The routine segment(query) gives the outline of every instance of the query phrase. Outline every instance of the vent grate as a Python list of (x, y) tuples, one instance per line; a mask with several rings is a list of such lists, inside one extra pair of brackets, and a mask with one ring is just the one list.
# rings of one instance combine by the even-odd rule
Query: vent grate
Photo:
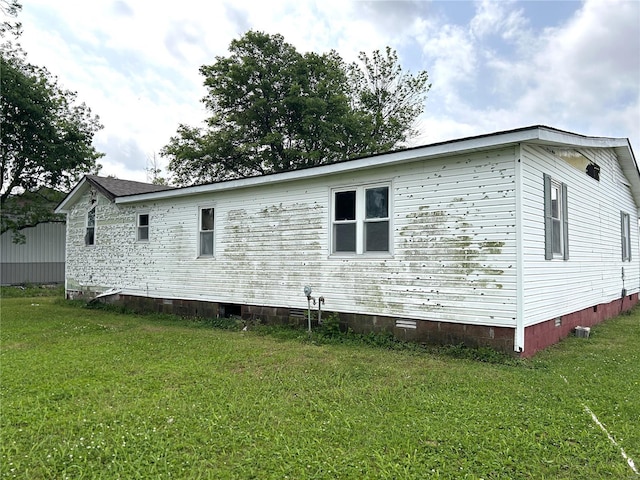
[(306, 318), (307, 314), (307, 311), (303, 309), (289, 309), (289, 317), (298, 319), (302, 318)]
[(417, 329), (417, 322), (414, 320), (396, 320), (396, 325), (395, 323), (396, 328), (413, 329)]

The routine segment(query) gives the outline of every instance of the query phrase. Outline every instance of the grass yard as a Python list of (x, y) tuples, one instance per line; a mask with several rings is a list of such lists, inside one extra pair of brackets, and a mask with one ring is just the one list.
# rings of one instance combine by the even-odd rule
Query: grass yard
[[(1, 298), (0, 473), (1, 478), (42, 479), (186, 478), (191, 479), (423, 479), (427, 478), (514, 479), (558, 479), (639, 478), (629, 462), (640, 464), (640, 311), (611, 320), (592, 330), (590, 339), (571, 338), (525, 362), (487, 363), (419, 350), (392, 350), (360, 344), (319, 344), (306, 340), (304, 332), (286, 338), (271, 334), (216, 329), (202, 323), (165, 317), (128, 315), (65, 304), (58, 296), (7, 298)], [(612, 439), (597, 425), (587, 408), (604, 424)]]

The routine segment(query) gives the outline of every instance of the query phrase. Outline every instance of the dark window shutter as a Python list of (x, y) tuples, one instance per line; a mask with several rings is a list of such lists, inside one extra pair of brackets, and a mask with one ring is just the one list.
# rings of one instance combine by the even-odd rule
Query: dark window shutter
[(621, 251), (622, 261), (626, 260), (625, 255), (625, 232), (624, 217), (624, 213), (620, 212), (621, 242)]
[(551, 178), (548, 174), (544, 174), (544, 216), (545, 238), (545, 259), (549, 260), (553, 258), (552, 237), (552, 227), (551, 194)]
[(568, 225), (568, 213), (567, 190), (567, 185), (563, 183), (561, 185), (562, 192), (562, 196), (563, 234), (563, 243), (564, 248), (563, 250), (564, 254), (563, 259), (568, 261), (569, 257), (569, 248)]

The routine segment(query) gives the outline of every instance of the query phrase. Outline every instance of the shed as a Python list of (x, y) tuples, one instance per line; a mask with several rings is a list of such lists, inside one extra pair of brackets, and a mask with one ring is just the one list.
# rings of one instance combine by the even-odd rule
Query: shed
[(627, 138), (589, 137), (544, 126), (533, 126), (416, 147), (300, 170), (182, 188), (156, 190), (154, 185), (131, 190), (131, 182), (89, 176), (80, 181), (56, 210), (67, 214), (66, 295), (89, 296), (117, 290), (119, 300), (135, 307), (185, 314), (212, 315), (235, 313), (268, 321), (291, 321), (302, 317), (307, 307), (304, 285), (326, 300), (323, 308), (339, 316), (340, 322), (358, 332), (388, 331), (405, 340), (430, 343), (463, 343), (529, 355), (569, 334), (577, 326), (590, 326), (636, 305), (640, 285), (638, 217), (640, 174)]
[(14, 285), (31, 283), (36, 284), (52, 284), (64, 282), (65, 236), (65, 222), (43, 222), (36, 225), (22, 228), (19, 233), (24, 235), (24, 242), (14, 243), (14, 234), (11, 230), (4, 232), (0, 237), (0, 285)]

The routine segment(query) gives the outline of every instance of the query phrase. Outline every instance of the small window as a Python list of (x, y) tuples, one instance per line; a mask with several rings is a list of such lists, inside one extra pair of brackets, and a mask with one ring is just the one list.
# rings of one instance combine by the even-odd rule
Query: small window
[(138, 214), (137, 219), (137, 241), (149, 241), (149, 216), (148, 212), (143, 214)]
[(545, 174), (544, 177), (544, 207), (545, 229), (545, 259), (561, 258), (565, 260), (569, 259), (568, 230), (567, 186), (563, 183), (557, 181)]
[(88, 246), (95, 245), (95, 239), (96, 217), (96, 208), (95, 206), (87, 212), (86, 221), (85, 241), (85, 245)]
[(375, 252), (390, 252), (389, 185), (359, 187), (353, 189), (334, 191), (332, 205), (333, 209), (332, 222), (332, 253), (348, 253), (359, 254)]
[(214, 208), (200, 208), (199, 231), (199, 256), (213, 256), (214, 248)]
[(622, 261), (631, 261), (631, 249), (630, 226), (630, 217), (628, 213), (621, 212), (621, 235), (622, 257)]

